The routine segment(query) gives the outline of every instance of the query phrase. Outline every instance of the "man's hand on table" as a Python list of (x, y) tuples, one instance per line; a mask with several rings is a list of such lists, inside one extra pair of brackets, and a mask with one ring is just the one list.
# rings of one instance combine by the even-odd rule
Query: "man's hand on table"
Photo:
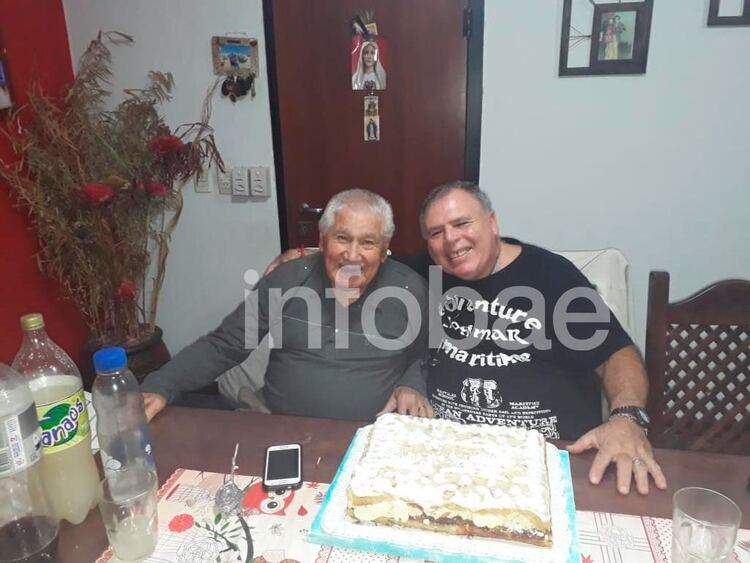
[(649, 474), (658, 489), (666, 489), (667, 485), (666, 479), (660, 467), (653, 457), (652, 449), (644, 432), (635, 422), (625, 417), (615, 417), (585, 434), (567, 448), (570, 453), (577, 454), (596, 447), (598, 451), (589, 471), (589, 481), (593, 484), (599, 484), (609, 463), (616, 463), (617, 479), (617, 489), (622, 494), (628, 494), (631, 486), (631, 478), (634, 478), (637, 492), (644, 495), (649, 493)]
[(160, 412), (166, 407), (166, 401), (160, 394), (144, 392), (143, 394), (145, 413), (149, 422)]
[(401, 414), (406, 414), (419, 417), (434, 418), (434, 413), (426, 397), (417, 391), (407, 386), (399, 386), (394, 389), (389, 399), (378, 416), (382, 414), (395, 411)]

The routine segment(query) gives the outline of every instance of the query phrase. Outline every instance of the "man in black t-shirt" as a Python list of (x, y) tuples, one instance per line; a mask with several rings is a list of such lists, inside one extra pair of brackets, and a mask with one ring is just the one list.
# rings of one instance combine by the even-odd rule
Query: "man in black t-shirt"
[[(658, 488), (666, 489), (666, 480), (654, 457), (646, 435), (648, 420), (644, 410), (649, 386), (639, 351), (584, 276), (569, 261), (546, 250), (511, 239), (501, 239), (489, 197), (475, 185), (464, 181), (436, 187), (423, 203), (419, 221), (430, 253), (405, 261), (426, 278), (432, 265), (440, 266), (430, 279), (431, 299), (439, 299), (439, 310), (430, 329), (430, 349), (428, 395), (437, 416), (468, 422), (513, 425), (539, 429), (546, 437), (577, 440), (567, 448), (573, 454), (593, 448), (599, 449), (589, 472), (590, 482), (598, 484), (610, 462), (617, 465), (617, 489), (627, 495), (633, 478), (639, 493), (648, 494), (650, 474)], [(609, 419), (601, 423), (599, 393), (600, 384), (612, 409)]]
[[(433, 264), (438, 277), (433, 276), (433, 285), (442, 280), (442, 288), (433, 295), (440, 321), (432, 327), (431, 358), (428, 364), (428, 395), (437, 416), (463, 422), (507, 425), (539, 430), (546, 438), (574, 440), (601, 423), (600, 384), (594, 370), (620, 349), (633, 343), (581, 272), (564, 258), (543, 249), (511, 239), (503, 239), (497, 243), (520, 248), (522, 253), (505, 267), (479, 279), (463, 279), (442, 272)], [(561, 326), (562, 316), (570, 313), (584, 315), (585, 321)], [(432, 260), (413, 265), (427, 277)]]

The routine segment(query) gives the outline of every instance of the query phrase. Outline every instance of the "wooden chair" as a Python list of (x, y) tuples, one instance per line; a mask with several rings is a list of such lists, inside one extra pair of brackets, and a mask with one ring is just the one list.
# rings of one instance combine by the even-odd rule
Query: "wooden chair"
[(651, 442), (658, 447), (750, 455), (750, 280), (727, 280), (718, 282), (679, 302), (669, 304), (669, 273), (651, 271), (649, 281), (648, 311), (645, 358), (650, 384), (648, 411), (652, 419)]

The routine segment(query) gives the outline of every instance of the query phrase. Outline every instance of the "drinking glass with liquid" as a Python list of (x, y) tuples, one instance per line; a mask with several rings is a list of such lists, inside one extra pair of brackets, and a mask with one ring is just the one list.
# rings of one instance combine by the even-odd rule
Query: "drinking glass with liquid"
[(157, 499), (157, 478), (155, 473), (140, 466), (133, 466), (107, 474), (101, 485), (102, 493), (99, 506), (109, 541), (115, 555), (120, 559), (126, 561), (135, 561), (152, 553), (156, 546), (158, 536)]

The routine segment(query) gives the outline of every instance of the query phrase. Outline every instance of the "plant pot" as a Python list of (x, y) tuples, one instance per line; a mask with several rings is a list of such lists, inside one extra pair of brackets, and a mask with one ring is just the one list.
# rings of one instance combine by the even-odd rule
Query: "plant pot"
[[(162, 339), (163, 334), (161, 329), (157, 326), (154, 331), (133, 344), (123, 345), (128, 358), (128, 367), (134, 374), (139, 383), (151, 372), (159, 368), (172, 359)], [(89, 338), (87, 342), (84, 357), (80, 367), (85, 389), (90, 391), (96, 374), (93, 365), (92, 354), (102, 347), (101, 342), (93, 338)]]

